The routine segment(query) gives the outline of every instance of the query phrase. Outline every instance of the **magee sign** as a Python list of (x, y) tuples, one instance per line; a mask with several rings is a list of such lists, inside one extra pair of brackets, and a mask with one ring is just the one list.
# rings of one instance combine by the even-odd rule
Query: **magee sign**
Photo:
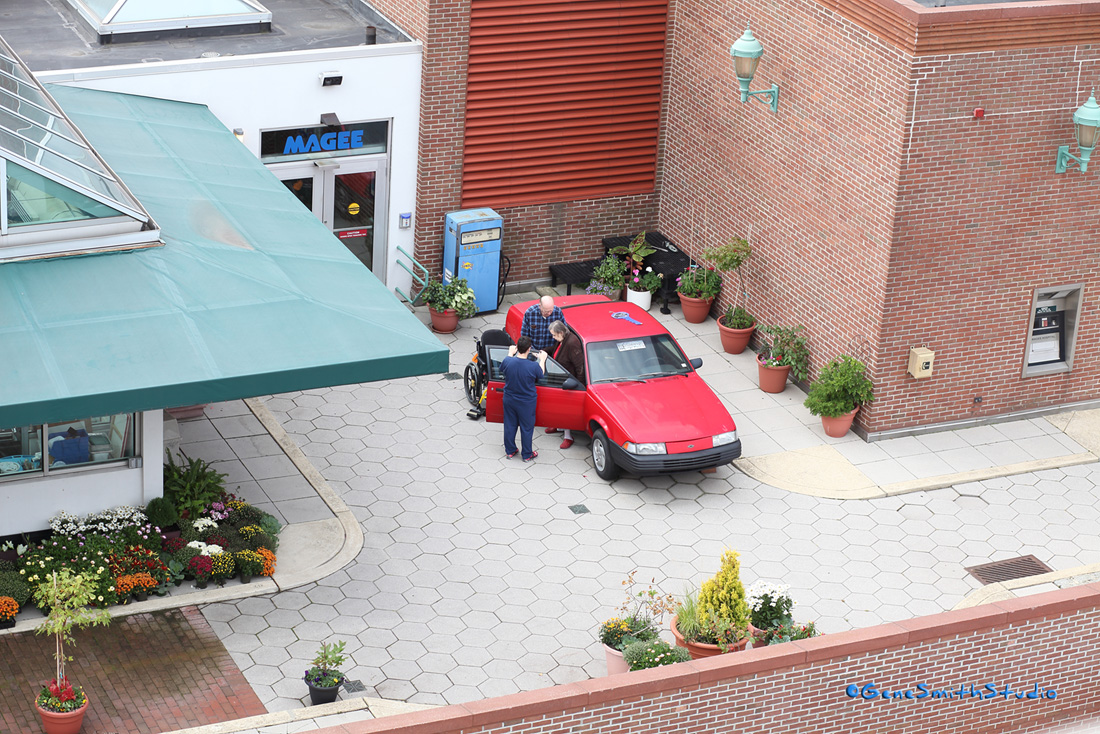
[(387, 151), (388, 121), (343, 124), (338, 126), (315, 126), (265, 131), (261, 132), (261, 158), (268, 161), (277, 160), (291, 160), (361, 154), (383, 153)]

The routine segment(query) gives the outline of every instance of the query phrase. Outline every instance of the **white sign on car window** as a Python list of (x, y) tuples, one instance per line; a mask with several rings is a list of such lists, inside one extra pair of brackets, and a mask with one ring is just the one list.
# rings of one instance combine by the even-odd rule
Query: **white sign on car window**
[(637, 340), (635, 341), (619, 342), (617, 345), (618, 351), (622, 352), (635, 350), (644, 349), (645, 345), (644, 341)]

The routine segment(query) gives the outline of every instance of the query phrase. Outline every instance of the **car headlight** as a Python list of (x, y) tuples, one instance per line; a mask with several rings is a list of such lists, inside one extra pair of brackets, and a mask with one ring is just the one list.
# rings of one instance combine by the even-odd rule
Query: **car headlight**
[(623, 443), (623, 448), (629, 453), (637, 455), (663, 455), (667, 453), (666, 446), (664, 443), (644, 443), (636, 444), (628, 441)]
[(712, 437), (713, 446), (716, 447), (732, 443), (737, 441), (737, 433), (735, 429), (734, 431), (718, 434)]

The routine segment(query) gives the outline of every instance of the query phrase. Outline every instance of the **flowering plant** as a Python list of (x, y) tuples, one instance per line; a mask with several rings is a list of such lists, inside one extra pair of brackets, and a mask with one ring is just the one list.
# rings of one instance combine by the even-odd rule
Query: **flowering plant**
[(685, 661), (690, 659), (690, 654), (687, 648), (671, 645), (663, 640), (655, 639), (634, 642), (627, 646), (623, 652), (624, 661), (628, 664), (631, 671), (646, 669)]
[(170, 554), (176, 553), (186, 545), (186, 543), (182, 538), (176, 537), (178, 538), (171, 538), (164, 541), (163, 548), (164, 552)]
[(19, 605), (14, 598), (6, 596), (0, 596), (0, 620), (5, 621), (13, 619), (19, 610)]
[(258, 534), (263, 532), (261, 528), (257, 525), (251, 524), (239, 528), (238, 532), (245, 540), (250, 540)]
[(651, 619), (625, 618), (614, 617), (604, 622), (600, 627), (599, 638), (601, 643), (616, 650), (622, 651), (631, 643), (656, 639), (659, 634)]
[(627, 267), (626, 261), (614, 255), (608, 255), (594, 268), (591, 282), (586, 289), (586, 293), (610, 296), (613, 292), (622, 288), (625, 283)]
[(800, 325), (793, 327), (771, 326), (760, 327), (760, 331), (769, 336), (771, 341), (763, 346), (758, 356), (759, 361), (766, 366), (791, 366), (791, 378), (798, 382), (808, 378), (810, 358), (807, 338), (800, 333), (804, 328)]
[(209, 517), (200, 517), (193, 522), (193, 527), (195, 531), (200, 532), (208, 530), (212, 530), (218, 527), (217, 521)]
[(653, 271), (652, 267), (648, 267), (643, 271), (635, 268), (627, 278), (627, 286), (630, 290), (638, 292), (648, 292), (652, 294), (658, 290), (663, 282), (663, 274), (657, 273)]
[(234, 575), (235, 569), (234, 557), (231, 553), (221, 552), (211, 556), (211, 577), (219, 581), (229, 578)]
[(143, 590), (148, 591), (156, 588), (159, 584), (149, 573), (143, 572), (132, 574), (131, 578), (135, 591)]
[(276, 557), (275, 553), (265, 548), (260, 548), (255, 551), (260, 555), (263, 560), (263, 567), (261, 573), (264, 576), (270, 576), (274, 573), (276, 565)]
[(36, 700), (36, 704), (41, 708), (56, 713), (62, 713), (74, 711), (82, 707), (87, 699), (81, 688), (73, 686), (65, 676), (45, 682)]
[(263, 559), (256, 551), (250, 550), (242, 550), (234, 554), (234, 558), (237, 568), (242, 575), (257, 575), (261, 573), (263, 569)]
[(224, 548), (216, 544), (208, 544), (201, 541), (192, 541), (187, 543), (187, 547), (197, 549), (202, 556), (212, 556), (224, 552)]
[(769, 631), (791, 623), (792, 619), (791, 613), (795, 603), (790, 595), (788, 586), (764, 581), (756, 581), (746, 592), (746, 600), (751, 611), (751, 623), (762, 630)]
[(211, 558), (205, 555), (200, 555), (191, 558), (187, 565), (187, 572), (194, 578), (199, 581), (206, 581), (210, 579), (213, 568), (213, 564)]
[(311, 662), (312, 667), (305, 671), (304, 680), (315, 687), (325, 687), (329, 688), (340, 685), (343, 681), (345, 675), (338, 669), (345, 661), (347, 657), (342, 654), (345, 648), (346, 642), (340, 641), (336, 643), (322, 644), (315, 657)]
[(202, 510), (202, 514), (206, 515), (211, 519), (218, 521), (227, 519), (229, 517), (230, 511), (223, 502), (218, 501), (214, 501), (207, 507)]
[(636, 569), (621, 583), (625, 588), (626, 598), (618, 609), (620, 615), (604, 622), (600, 629), (600, 641), (605, 645), (621, 651), (632, 642), (657, 639), (659, 627), (665, 614), (675, 610), (675, 601), (671, 595), (663, 595), (653, 586), (653, 582), (644, 590), (634, 591)]
[(693, 298), (710, 299), (714, 298), (721, 292), (721, 276), (712, 268), (708, 268), (692, 265), (677, 278), (677, 292), (682, 295)]
[(167, 568), (157, 552), (141, 546), (130, 546), (119, 552), (113, 553), (108, 556), (108, 567), (113, 575), (119, 576), (137, 573), (146, 573), (162, 581), (167, 578)]
[(772, 631), (768, 638), (768, 644), (777, 644), (793, 640), (798, 640), (811, 638), (820, 635), (815, 626), (815, 622), (808, 622), (804, 626), (791, 622), (779, 627)]

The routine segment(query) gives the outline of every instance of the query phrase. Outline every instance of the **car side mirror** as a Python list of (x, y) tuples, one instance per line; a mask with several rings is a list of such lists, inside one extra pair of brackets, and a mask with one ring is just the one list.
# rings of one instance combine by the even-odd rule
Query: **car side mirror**
[(691, 364), (693, 368), (698, 369), (702, 366), (703, 362), (702, 358), (695, 358), (690, 360), (690, 364)]
[(584, 385), (574, 377), (570, 376), (562, 383), (562, 388), (566, 390), (584, 390)]

